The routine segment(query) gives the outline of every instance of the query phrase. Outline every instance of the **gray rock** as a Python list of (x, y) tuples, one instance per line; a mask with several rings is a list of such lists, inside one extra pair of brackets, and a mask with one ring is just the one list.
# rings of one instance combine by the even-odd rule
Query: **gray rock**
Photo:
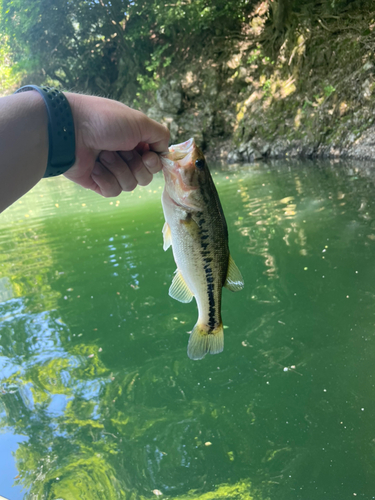
[(206, 116), (204, 112), (194, 112), (193, 110), (189, 110), (178, 117), (179, 132), (179, 139), (183, 140), (187, 140), (192, 137), (194, 137), (196, 142), (199, 146), (203, 141), (203, 132), (205, 129), (210, 118), (212, 117)]
[(172, 81), (162, 86), (156, 93), (156, 98), (158, 106), (161, 110), (166, 112), (173, 113), (178, 113), (181, 107), (182, 101), (182, 90), (180, 84), (174, 81)]
[(227, 162), (228, 164), (232, 164), (242, 162), (242, 158), (238, 151), (234, 150), (229, 152), (227, 158)]
[(258, 150), (259, 149), (254, 148), (252, 154), (252, 161), (256, 161), (262, 159), (263, 157), (262, 153)]
[(240, 154), (247, 153), (248, 147), (249, 146), (248, 143), (241, 143), (238, 148), (238, 151)]
[(362, 68), (365, 71), (367, 71), (373, 68), (374, 64), (373, 66), (373, 63), (369, 62), (366, 62)]

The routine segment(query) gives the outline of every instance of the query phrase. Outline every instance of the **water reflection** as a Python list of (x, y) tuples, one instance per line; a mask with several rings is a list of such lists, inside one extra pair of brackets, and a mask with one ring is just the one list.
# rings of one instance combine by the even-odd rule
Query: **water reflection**
[[(11, 303), (1, 304), (0, 315), (4, 317), (4, 311), (8, 311), (7, 318), (2, 324), (2, 355), (1, 359), (2, 389), (1, 405), (4, 412), (6, 425), (11, 427), (14, 433), (28, 436), (28, 441), (20, 444), (15, 455), (20, 475), (15, 484), (21, 484), (28, 489), (30, 498), (35, 495), (39, 498), (46, 494), (54, 496), (54, 490), (73, 487), (77, 480), (73, 467), (78, 463), (85, 464), (85, 454), (89, 454), (88, 463), (99, 459), (99, 453), (93, 458), (84, 441), (84, 436), (105, 428), (98, 421), (97, 408), (102, 388), (111, 380), (109, 372), (99, 360), (97, 346), (81, 344), (69, 345), (71, 334), (56, 312), (47, 312), (30, 314), (20, 299)], [(96, 498), (96, 486), (92, 484), (98, 471), (89, 480), (91, 498)], [(71, 464), (71, 453), (79, 454)], [(63, 464), (65, 455), (67, 461), (66, 472)], [(9, 315), (9, 309), (13, 309), (14, 315)], [(106, 476), (101, 463), (102, 475)]]
[[(16, 206), (0, 234), (2, 249), (0, 268), (0, 371), (1, 375), (0, 422), (7, 435), (24, 436), (14, 453), (19, 475), (14, 482), (26, 489), (25, 498), (142, 499), (163, 495), (170, 498), (208, 500), (213, 498), (296, 499), (345, 498), (346, 493), (373, 499), (374, 479), (372, 418), (375, 398), (372, 371), (374, 359), (375, 294), (373, 182), (369, 171), (354, 170), (352, 166), (277, 163), (272, 165), (245, 166), (215, 175), (227, 217), (233, 255), (245, 278), (246, 287), (242, 294), (223, 293), (226, 344), (224, 353), (194, 364), (186, 355), (186, 332), (196, 314), (195, 304), (183, 305), (169, 299), (167, 292), (174, 269), (170, 254), (162, 252), (160, 190), (156, 180), (155, 193), (140, 189), (141, 200), (133, 196), (112, 204), (86, 192), (80, 200), (74, 188), (61, 184), (45, 196), (49, 208), (40, 204), (40, 191), (36, 191), (38, 217), (34, 212), (24, 221), (24, 205)], [(0, 464), (9, 459), (10, 447), (0, 450)]]

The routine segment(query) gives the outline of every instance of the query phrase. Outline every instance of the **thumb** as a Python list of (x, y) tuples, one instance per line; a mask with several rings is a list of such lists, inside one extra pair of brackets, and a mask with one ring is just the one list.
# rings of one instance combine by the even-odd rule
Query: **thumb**
[(67, 96), (72, 109), (78, 137), (78, 143), (82, 143), (87, 147), (94, 150), (123, 151), (128, 151), (133, 149), (141, 142), (147, 143), (151, 149), (157, 152), (167, 151), (170, 133), (166, 127), (151, 119), (141, 112), (133, 109), (118, 101), (92, 96), (68, 93)]
[(143, 142), (149, 145), (150, 149), (156, 152), (160, 153), (168, 150), (168, 146), (170, 137), (170, 133), (166, 126), (163, 125), (146, 116), (146, 115), (140, 112), (136, 112), (139, 114), (139, 139), (136, 144)]

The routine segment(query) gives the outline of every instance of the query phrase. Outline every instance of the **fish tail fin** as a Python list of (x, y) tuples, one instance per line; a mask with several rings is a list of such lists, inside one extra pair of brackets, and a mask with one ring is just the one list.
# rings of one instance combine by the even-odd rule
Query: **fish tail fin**
[(222, 352), (224, 348), (224, 336), (223, 325), (221, 324), (211, 332), (205, 325), (197, 323), (192, 331), (190, 335), (188, 346), (188, 354), (189, 358), (195, 360), (202, 359), (206, 353), (215, 354)]

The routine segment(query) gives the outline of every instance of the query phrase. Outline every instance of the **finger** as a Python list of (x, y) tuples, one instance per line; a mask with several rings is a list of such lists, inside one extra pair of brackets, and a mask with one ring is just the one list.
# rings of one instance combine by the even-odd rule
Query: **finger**
[(122, 189), (120, 185), (115, 177), (107, 168), (97, 161), (94, 166), (91, 176), (97, 187), (93, 189), (98, 193), (105, 197), (113, 197), (117, 196), (121, 193)]
[(100, 154), (99, 158), (101, 163), (108, 169), (117, 180), (123, 191), (130, 191), (134, 190), (137, 185), (137, 181), (128, 165), (121, 156), (117, 153), (108, 151), (105, 151)]
[(162, 164), (159, 155), (154, 152), (150, 151), (146, 152), (142, 155), (142, 161), (143, 163), (147, 169), (151, 174), (155, 174), (161, 170), (162, 168)]
[(148, 144), (153, 151), (160, 152), (168, 151), (168, 147), (170, 135), (169, 130), (163, 125), (153, 120), (142, 113), (140, 113), (140, 131), (141, 137), (139, 138), (139, 142), (144, 142)]
[(124, 160), (128, 166), (137, 182), (139, 185), (144, 186), (148, 185), (151, 181), (153, 176), (152, 175), (145, 166), (142, 161), (142, 157), (134, 150), (132, 151), (122, 151), (118, 153)]

